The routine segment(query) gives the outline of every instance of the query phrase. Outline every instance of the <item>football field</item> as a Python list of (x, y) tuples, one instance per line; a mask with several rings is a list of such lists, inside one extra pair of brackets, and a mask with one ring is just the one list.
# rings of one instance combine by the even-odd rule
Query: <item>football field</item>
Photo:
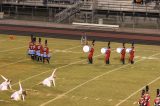
[[(151, 105), (153, 105), (153, 101), (156, 96), (156, 89), (160, 87), (160, 46), (153, 45), (149, 45), (135, 44), (135, 64), (132, 65), (128, 63), (128, 53), (126, 56), (126, 64), (122, 65), (120, 61), (120, 54), (116, 53), (116, 48), (122, 47), (122, 43), (111, 42), (111, 52), (110, 65), (106, 65), (104, 62), (104, 55), (100, 53), (101, 48), (107, 46), (107, 42), (95, 41), (95, 50), (94, 55), (93, 64), (88, 64), (87, 59), (87, 54), (82, 51), (83, 46), (80, 44), (80, 40), (61, 39), (55, 38), (47, 38), (42, 37), (43, 45), (46, 38), (48, 40), (48, 46), (52, 52), (50, 64), (46, 63), (44, 64), (40, 62), (32, 61), (27, 54), (28, 44), (30, 40), (30, 36), (16, 36), (15, 40), (10, 40), (8, 35), (0, 35), (0, 74), (1, 74), (12, 80), (12, 87), (14, 90), (0, 91), (0, 106), (138, 106), (137, 102), (140, 97), (141, 91), (144, 87), (144, 86), (149, 85), (150, 89), (151, 101)], [(18, 81), (21, 81), (23, 89), (27, 90), (27, 95), (25, 101), (18, 101), (18, 102), (10, 100), (10, 96), (14, 91), (19, 89)], [(57, 68), (56, 75), (56, 87), (45, 87), (38, 84), (50, 75), (55, 68)], [(126, 44), (126, 48), (130, 48), (131, 44)], [(4, 80), (0, 77), (0, 83)], [(38, 36), (37, 39), (38, 42)]]

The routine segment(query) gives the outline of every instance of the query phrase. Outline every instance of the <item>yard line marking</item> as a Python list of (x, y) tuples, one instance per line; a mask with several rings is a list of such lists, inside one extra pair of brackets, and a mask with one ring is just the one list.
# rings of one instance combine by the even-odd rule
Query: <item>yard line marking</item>
[(134, 106), (137, 102), (135, 102), (137, 101), (133, 102)]
[(107, 100), (110, 102), (113, 100), (111, 99)]
[[(24, 81), (31, 79), (37, 76), (44, 74), (44, 73), (50, 72), (52, 69), (49, 70), (41, 73), (39, 74), (37, 74), (30, 77), (29, 77), (23, 80), (21, 80), (21, 82), (24, 82)], [(57, 69), (69, 66), (73, 64), (75, 64), (85, 60), (77, 61), (57, 68)], [(66, 50), (70, 49), (70, 50), (81, 46), (80, 46), (71, 47), (71, 48), (66, 49)], [(18, 82), (12, 85), (13, 86), (19, 83)], [(86, 60), (86, 59), (85, 59)]]
[(0, 40), (0, 42), (7, 41), (5, 40)]
[[(51, 69), (47, 71), (45, 71), (43, 72), (32, 76), (27, 78), (23, 80), (21, 80), (21, 83), (28, 80), (41, 75), (45, 73), (50, 72), (53, 70)], [(85, 61), (87, 60), (85, 59), (78, 61), (70, 63), (71, 64), (67, 64), (63, 66), (57, 67), (57, 69), (59, 69), (70, 66), (71, 65)], [(98, 55), (94, 56), (94, 58), (97, 57), (101, 56), (103, 54)], [(19, 83), (19, 82), (15, 83), (11, 85), (13, 86)]]
[(2, 100), (0, 100), (0, 102), (6, 102), (10, 103), (10, 101)]
[(88, 97), (84, 97), (83, 99), (88, 99)]
[(64, 50), (60, 50), (56, 49), (55, 52), (59, 52), (66, 53), (74, 53), (79, 54), (84, 52), (76, 52), (70, 51), (66, 50), (68, 51)]
[(0, 51), (0, 53), (5, 52), (6, 52), (19, 49), (27, 47), (28, 46), (24, 46), (22, 47), (18, 47), (6, 50)]
[[(139, 89), (131, 94), (126, 98), (122, 100), (122, 101), (115, 105), (115, 106), (119, 106), (120, 105), (126, 101), (133, 96), (143, 89), (145, 86), (143, 86), (143, 87)], [(155, 82), (160, 79), (160, 76), (158, 77), (147, 84), (145, 85), (149, 85)], [(148, 57), (152, 57), (160, 54), (160, 53), (156, 53), (158, 54), (155, 54), (151, 56)]]
[(81, 47), (81, 45), (73, 47), (66, 49), (64, 50), (68, 51), (66, 50), (71, 50), (78, 47)]
[(96, 98), (96, 100), (100, 100), (100, 98)]
[[(126, 98), (114, 106), (119, 106), (120, 105), (126, 101), (133, 96), (142, 90), (145, 86), (142, 87), (136, 91), (134, 92)], [(145, 85), (149, 85), (155, 82), (160, 79), (160, 76), (158, 77), (149, 83)]]
[[(23, 61), (30, 60), (32, 59), (27, 59), (29, 58), (21, 60), (11, 63), (0, 66), (0, 68), (2, 68), (6, 66), (18, 63)], [(78, 46), (74, 47), (72, 47), (68, 49), (73, 49), (77, 47), (80, 47)], [(56, 53), (55, 51), (54, 53)]]
[[(126, 65), (116, 68), (106, 72), (91, 79), (80, 84), (75, 87), (60, 95), (59, 95), (56, 97), (48, 101), (41, 104), (40, 106), (44, 106), (56, 100), (61, 98), (67, 94), (71, 92), (84, 85), (88, 83), (101, 77), (112, 72), (114, 72), (118, 70), (128, 66), (132, 64), (126, 64)], [(146, 59), (141, 59), (135, 62), (136, 63), (144, 60)], [(151, 55), (150, 57), (155, 56), (159, 54), (160, 54), (160, 53), (156, 53), (158, 54)], [(122, 101), (124, 101), (123, 99)], [(159, 78), (160, 78), (160, 77), (159, 76)], [(120, 103), (121, 103), (121, 102), (120, 101)], [(118, 106), (118, 105), (117, 104), (117, 106)]]
[(21, 60), (11, 63), (0, 66), (0, 68), (6, 67), (6, 66), (18, 63), (24, 61), (29, 60), (31, 59), (24, 59), (22, 60)]

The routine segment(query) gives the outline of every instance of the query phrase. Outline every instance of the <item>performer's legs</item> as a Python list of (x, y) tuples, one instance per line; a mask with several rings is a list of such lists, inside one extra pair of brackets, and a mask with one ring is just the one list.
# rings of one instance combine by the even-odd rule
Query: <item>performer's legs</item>
[(90, 62), (92, 65), (93, 61), (92, 56), (90, 59)]
[(107, 64), (110, 64), (110, 61), (108, 57)]
[(46, 58), (46, 59), (49, 65), (50, 61), (49, 63), (49, 58)]
[(43, 64), (45, 61), (45, 57), (43, 57)]
[(92, 64), (92, 57), (88, 57), (88, 60), (89, 64)]
[(34, 55), (32, 53), (31, 58), (33, 61), (34, 59)]
[(55, 88), (55, 80), (53, 80), (53, 84)]
[(123, 58), (121, 60), (123, 65), (124, 63), (125, 65), (125, 59)]

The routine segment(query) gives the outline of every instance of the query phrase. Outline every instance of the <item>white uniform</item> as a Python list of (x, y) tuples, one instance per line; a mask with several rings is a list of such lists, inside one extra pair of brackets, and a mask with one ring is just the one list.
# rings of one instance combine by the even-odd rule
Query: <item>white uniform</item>
[(45, 86), (51, 87), (53, 83), (54, 87), (55, 85), (55, 77), (54, 79), (55, 75), (54, 75), (56, 70), (57, 69), (55, 69), (50, 77), (47, 78), (42, 81), (42, 84)]
[(12, 89), (11, 86), (10, 81), (8, 79), (1, 75), (1, 76), (5, 81), (0, 84), (0, 90), (4, 91), (5, 90)]
[(23, 100), (24, 102), (25, 98), (25, 94), (24, 96), (22, 92), (23, 92), (23, 91), (20, 81), (19, 84), (20, 90), (19, 91), (15, 91), (11, 96), (11, 100), (12, 99), (16, 101)]

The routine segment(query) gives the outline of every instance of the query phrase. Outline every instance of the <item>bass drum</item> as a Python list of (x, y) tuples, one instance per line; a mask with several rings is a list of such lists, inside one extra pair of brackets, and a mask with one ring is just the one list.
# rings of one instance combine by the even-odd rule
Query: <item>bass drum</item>
[(123, 48), (117, 48), (117, 51), (116, 49), (117, 53), (121, 53), (121, 52)]
[(127, 48), (126, 51), (128, 53), (130, 53), (131, 49), (132, 48)]
[(107, 49), (108, 48), (101, 48), (101, 53), (104, 54), (106, 53)]
[(86, 44), (83, 48), (83, 52), (87, 53), (88, 52), (90, 51), (91, 47), (87, 45)]

